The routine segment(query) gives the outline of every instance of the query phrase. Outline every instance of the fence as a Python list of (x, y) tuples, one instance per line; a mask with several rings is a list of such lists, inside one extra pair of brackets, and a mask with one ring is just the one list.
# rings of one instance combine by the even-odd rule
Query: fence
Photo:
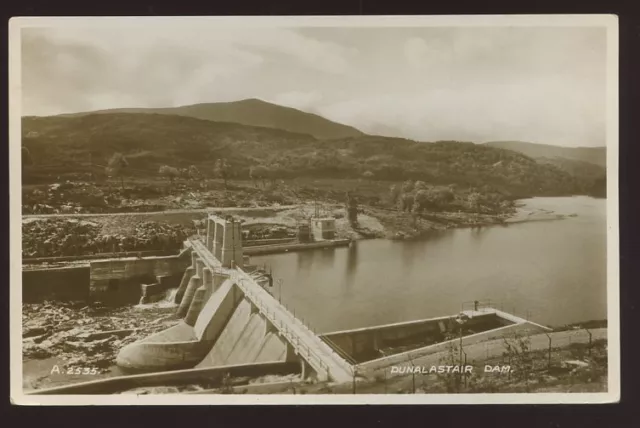
[[(366, 377), (371, 380), (358, 386), (354, 381), (352, 391), (356, 394), (385, 393), (499, 392), (509, 384), (517, 382), (527, 390), (541, 379), (550, 374), (567, 373), (573, 369), (585, 369), (593, 364), (597, 368), (606, 370), (606, 353), (601, 345), (607, 338), (606, 329), (577, 328), (563, 331), (545, 333), (538, 330), (521, 331), (505, 335), (500, 339), (468, 345), (452, 340), (447, 350), (424, 356), (419, 356), (409, 353), (404, 362), (370, 371)], [(485, 372), (486, 366), (490, 366), (491, 370)], [(571, 374), (569, 382), (574, 382)], [(594, 363), (593, 358), (600, 360)], [(480, 382), (481, 376), (486, 379)]]
[[(291, 313), (287, 306), (277, 302), (269, 293), (257, 284), (253, 287), (248, 286), (244, 281), (254, 281), (249, 275), (240, 268), (236, 268), (236, 276), (235, 281), (244, 293), (273, 325), (278, 328), (293, 347), (313, 366), (319, 367), (326, 372), (327, 376), (331, 377), (330, 368), (326, 361), (326, 356), (330, 357), (337, 366), (348, 372), (353, 372), (352, 366), (330, 346), (317, 336), (317, 332), (308, 325), (303, 318), (295, 317), (295, 310)], [(300, 335), (295, 332), (294, 325), (306, 332), (307, 336), (316, 348), (323, 350), (322, 354), (300, 340)], [(265, 302), (272, 302), (271, 306)]]

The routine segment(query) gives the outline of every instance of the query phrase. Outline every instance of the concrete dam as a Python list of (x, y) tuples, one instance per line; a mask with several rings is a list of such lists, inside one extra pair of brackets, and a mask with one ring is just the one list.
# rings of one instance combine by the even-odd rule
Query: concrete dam
[[(271, 294), (263, 272), (253, 265), (243, 249), (241, 223), (231, 217), (224, 218), (209, 214), (206, 220), (206, 228), (184, 242), (183, 251), (176, 257), (145, 260), (98, 261), (90, 267), (91, 291), (103, 299), (127, 296), (149, 302), (169, 288), (175, 290), (174, 302), (179, 323), (123, 347), (116, 356), (116, 364), (130, 374), (35, 391), (30, 394), (109, 394), (149, 387), (192, 384), (208, 385), (201, 393), (208, 393), (223, 384), (225, 377), (237, 379), (256, 379), (268, 375), (297, 376), (298, 382), (315, 381), (335, 384), (376, 379), (384, 372), (391, 377), (391, 367), (404, 364), (437, 364), (438, 358), (453, 343), (464, 347), (514, 334), (537, 334), (551, 329), (477, 302), (453, 315), (334, 332), (316, 333)], [(252, 383), (245, 380), (242, 387), (255, 392), (277, 387), (278, 382)], [(147, 285), (141, 273), (156, 274), (158, 281)], [(133, 296), (136, 287), (141, 295)]]
[[(123, 368), (148, 372), (178, 371), (278, 363), (299, 364), (302, 379), (311, 378), (321, 382), (348, 383), (356, 377), (371, 378), (375, 372), (411, 358), (424, 358), (443, 350), (453, 340), (466, 345), (497, 338), (519, 331), (541, 332), (549, 329), (491, 307), (474, 307), (455, 315), (321, 334), (314, 332), (272, 296), (260, 279), (258, 270), (243, 253), (241, 224), (233, 218), (207, 217), (207, 233), (186, 240), (184, 251), (191, 255), (191, 264), (184, 272), (175, 296), (178, 316), (182, 318), (179, 324), (124, 347), (117, 356), (117, 364)], [(464, 318), (465, 332), (460, 327), (460, 317)]]
[(175, 297), (178, 304), (177, 315), (183, 319), (175, 326), (128, 345), (121, 350), (116, 361), (122, 368), (147, 372), (271, 362), (300, 362), (303, 377), (314, 376), (317, 380), (344, 382), (352, 378), (351, 364), (278, 302), (258, 281), (256, 267), (249, 264), (249, 258), (243, 255), (241, 224), (233, 219), (208, 216), (206, 237), (198, 236), (185, 241), (185, 251), (190, 253), (192, 262), (185, 271)]

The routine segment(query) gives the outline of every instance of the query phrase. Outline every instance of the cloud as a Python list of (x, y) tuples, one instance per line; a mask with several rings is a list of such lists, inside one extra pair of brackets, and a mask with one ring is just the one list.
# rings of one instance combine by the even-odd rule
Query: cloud
[[(568, 93), (564, 79), (546, 79), (513, 81), (475, 86), (464, 91), (443, 87), (422, 92), (358, 98), (325, 106), (320, 110), (323, 115), (334, 121), (351, 124), (367, 132), (373, 132), (383, 126), (401, 129), (406, 137), (424, 141), (449, 140), (476, 141), (501, 140), (514, 139), (563, 145), (600, 145), (604, 144), (603, 123), (599, 118), (603, 117), (602, 104), (584, 103), (588, 99), (593, 99), (587, 86)], [(565, 92), (565, 96), (559, 99), (556, 95)]]
[(290, 28), (196, 25), (183, 26), (141, 25), (134, 21), (122, 26), (31, 28), (22, 30), (23, 115), (44, 115), (120, 107), (165, 107), (199, 103), (258, 98), (311, 112), (372, 132), (398, 133), (419, 140), (455, 139), (477, 141), (503, 139), (518, 139), (568, 145), (603, 145), (605, 124), (606, 38), (602, 28), (368, 28), (317, 28), (313, 31)]
[[(247, 97), (259, 97), (256, 86), (266, 64), (281, 75), (299, 69), (332, 75), (348, 73), (350, 69), (348, 57), (354, 51), (335, 43), (321, 41), (301, 35), (290, 29), (271, 29), (205, 28), (200, 26), (173, 28), (154, 27), (88, 28), (70, 26), (64, 27), (29, 29), (23, 30), (23, 114), (45, 115), (85, 110), (124, 107), (110, 103), (117, 100), (133, 100), (131, 107), (160, 107), (202, 102), (224, 101)], [(298, 103), (305, 102), (300, 94), (291, 93), (284, 98), (286, 102)], [(263, 84), (258, 92), (270, 92)]]

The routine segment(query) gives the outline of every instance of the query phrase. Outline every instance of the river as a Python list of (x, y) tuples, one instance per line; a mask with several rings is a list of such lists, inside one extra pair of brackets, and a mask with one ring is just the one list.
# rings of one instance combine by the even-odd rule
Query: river
[(521, 201), (527, 210), (550, 210), (556, 213), (576, 216), (557, 220), (524, 222), (500, 226), (447, 230), (419, 240), (409, 241), (365, 240), (354, 243), (351, 247), (252, 257), (252, 262), (272, 268), (274, 279), (282, 278), (281, 287), (275, 282), (273, 294), (320, 333), (452, 314), (460, 311), (462, 302), (477, 300), (490, 300), (507, 311), (543, 324), (554, 326), (596, 319), (606, 319), (606, 200), (578, 196), (559, 198), (534, 198)]

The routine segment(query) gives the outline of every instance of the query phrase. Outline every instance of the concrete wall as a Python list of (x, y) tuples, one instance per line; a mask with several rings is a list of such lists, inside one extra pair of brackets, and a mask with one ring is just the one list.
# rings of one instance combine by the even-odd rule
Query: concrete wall
[(453, 328), (451, 324), (453, 317), (441, 317), (430, 319), (363, 328), (345, 331), (329, 333), (321, 335), (323, 339), (351, 356), (368, 353), (396, 343), (404, 340), (405, 341), (418, 337), (422, 337), (435, 334), (441, 333), (441, 326), (448, 331)]
[[(434, 353), (446, 350), (451, 342), (459, 343), (459, 339), (453, 339), (455, 340), (443, 342), (425, 347), (366, 362), (358, 365), (358, 368), (362, 370), (374, 370), (390, 366), (395, 364), (406, 363), (409, 356), (413, 359)], [(463, 346), (490, 340), (502, 338), (506, 335), (510, 335), (516, 332), (525, 332), (544, 331), (538, 325), (526, 323), (515, 324), (463, 337), (462, 342)]]
[(191, 260), (188, 256), (169, 256), (163, 257), (117, 259), (104, 261), (95, 261), (90, 263), (90, 292), (93, 299), (109, 303), (123, 304), (128, 303), (137, 303), (141, 295), (140, 285), (144, 283), (152, 284), (158, 281), (158, 276), (166, 276), (170, 278), (164, 282), (166, 287), (170, 287), (173, 281), (176, 288), (184, 271), (189, 265)]
[[(206, 315), (204, 320), (202, 314), (208, 313), (206, 307), (202, 312), (201, 316), (196, 324), (196, 334), (200, 335), (199, 331), (206, 331), (202, 336), (208, 338), (216, 336), (214, 343), (207, 355), (199, 362), (198, 367), (206, 367), (248, 363), (262, 361), (284, 361), (287, 344), (271, 329), (268, 321), (259, 313), (255, 309), (250, 301), (243, 298), (241, 291), (236, 285), (232, 285), (230, 292), (224, 291), (226, 284), (232, 283), (228, 280), (216, 293), (227, 292), (226, 298), (218, 297), (219, 303), (210, 303), (218, 296), (214, 295), (207, 304), (211, 304), (210, 310), (215, 313), (213, 317)], [(206, 329), (199, 327), (198, 323), (207, 324)], [(232, 314), (228, 316), (229, 308), (232, 308)], [(239, 295), (240, 301), (234, 305)]]
[[(432, 342), (444, 340), (444, 334), (457, 332), (458, 325), (455, 321), (455, 317), (450, 316), (377, 326), (325, 334), (320, 337), (339, 351), (361, 360), (367, 356), (376, 355), (380, 349), (399, 346), (404, 346), (432, 341)], [(466, 321), (465, 328), (473, 331), (475, 329), (496, 328), (513, 322), (501, 318), (493, 313), (477, 316)]]
[(182, 369), (192, 367), (204, 357), (211, 346), (211, 342), (197, 341), (192, 327), (181, 321), (179, 324), (130, 344), (121, 349), (116, 360), (118, 366), (134, 371), (161, 371)]
[(210, 367), (202, 369), (177, 370), (169, 372), (123, 376), (97, 380), (32, 392), (28, 395), (87, 394), (113, 394), (140, 387), (194, 384), (200, 382), (205, 382), (209, 385), (214, 384), (220, 385), (225, 375), (233, 377), (258, 377), (268, 375), (283, 375), (299, 373), (300, 369), (300, 363), (282, 362), (265, 362), (248, 364), (218, 367)]
[(79, 267), (66, 267), (56, 268), (23, 270), (22, 275), (22, 286), (23, 302), (28, 303), (37, 303), (47, 300), (72, 301), (75, 300), (88, 300), (90, 293), (90, 270), (88, 266), (83, 266)]
[(199, 315), (194, 327), (194, 333), (199, 340), (203, 340), (212, 341), (217, 339), (223, 330), (237, 306), (242, 296), (238, 293), (237, 288), (231, 280), (226, 280), (213, 294), (206, 303)]

